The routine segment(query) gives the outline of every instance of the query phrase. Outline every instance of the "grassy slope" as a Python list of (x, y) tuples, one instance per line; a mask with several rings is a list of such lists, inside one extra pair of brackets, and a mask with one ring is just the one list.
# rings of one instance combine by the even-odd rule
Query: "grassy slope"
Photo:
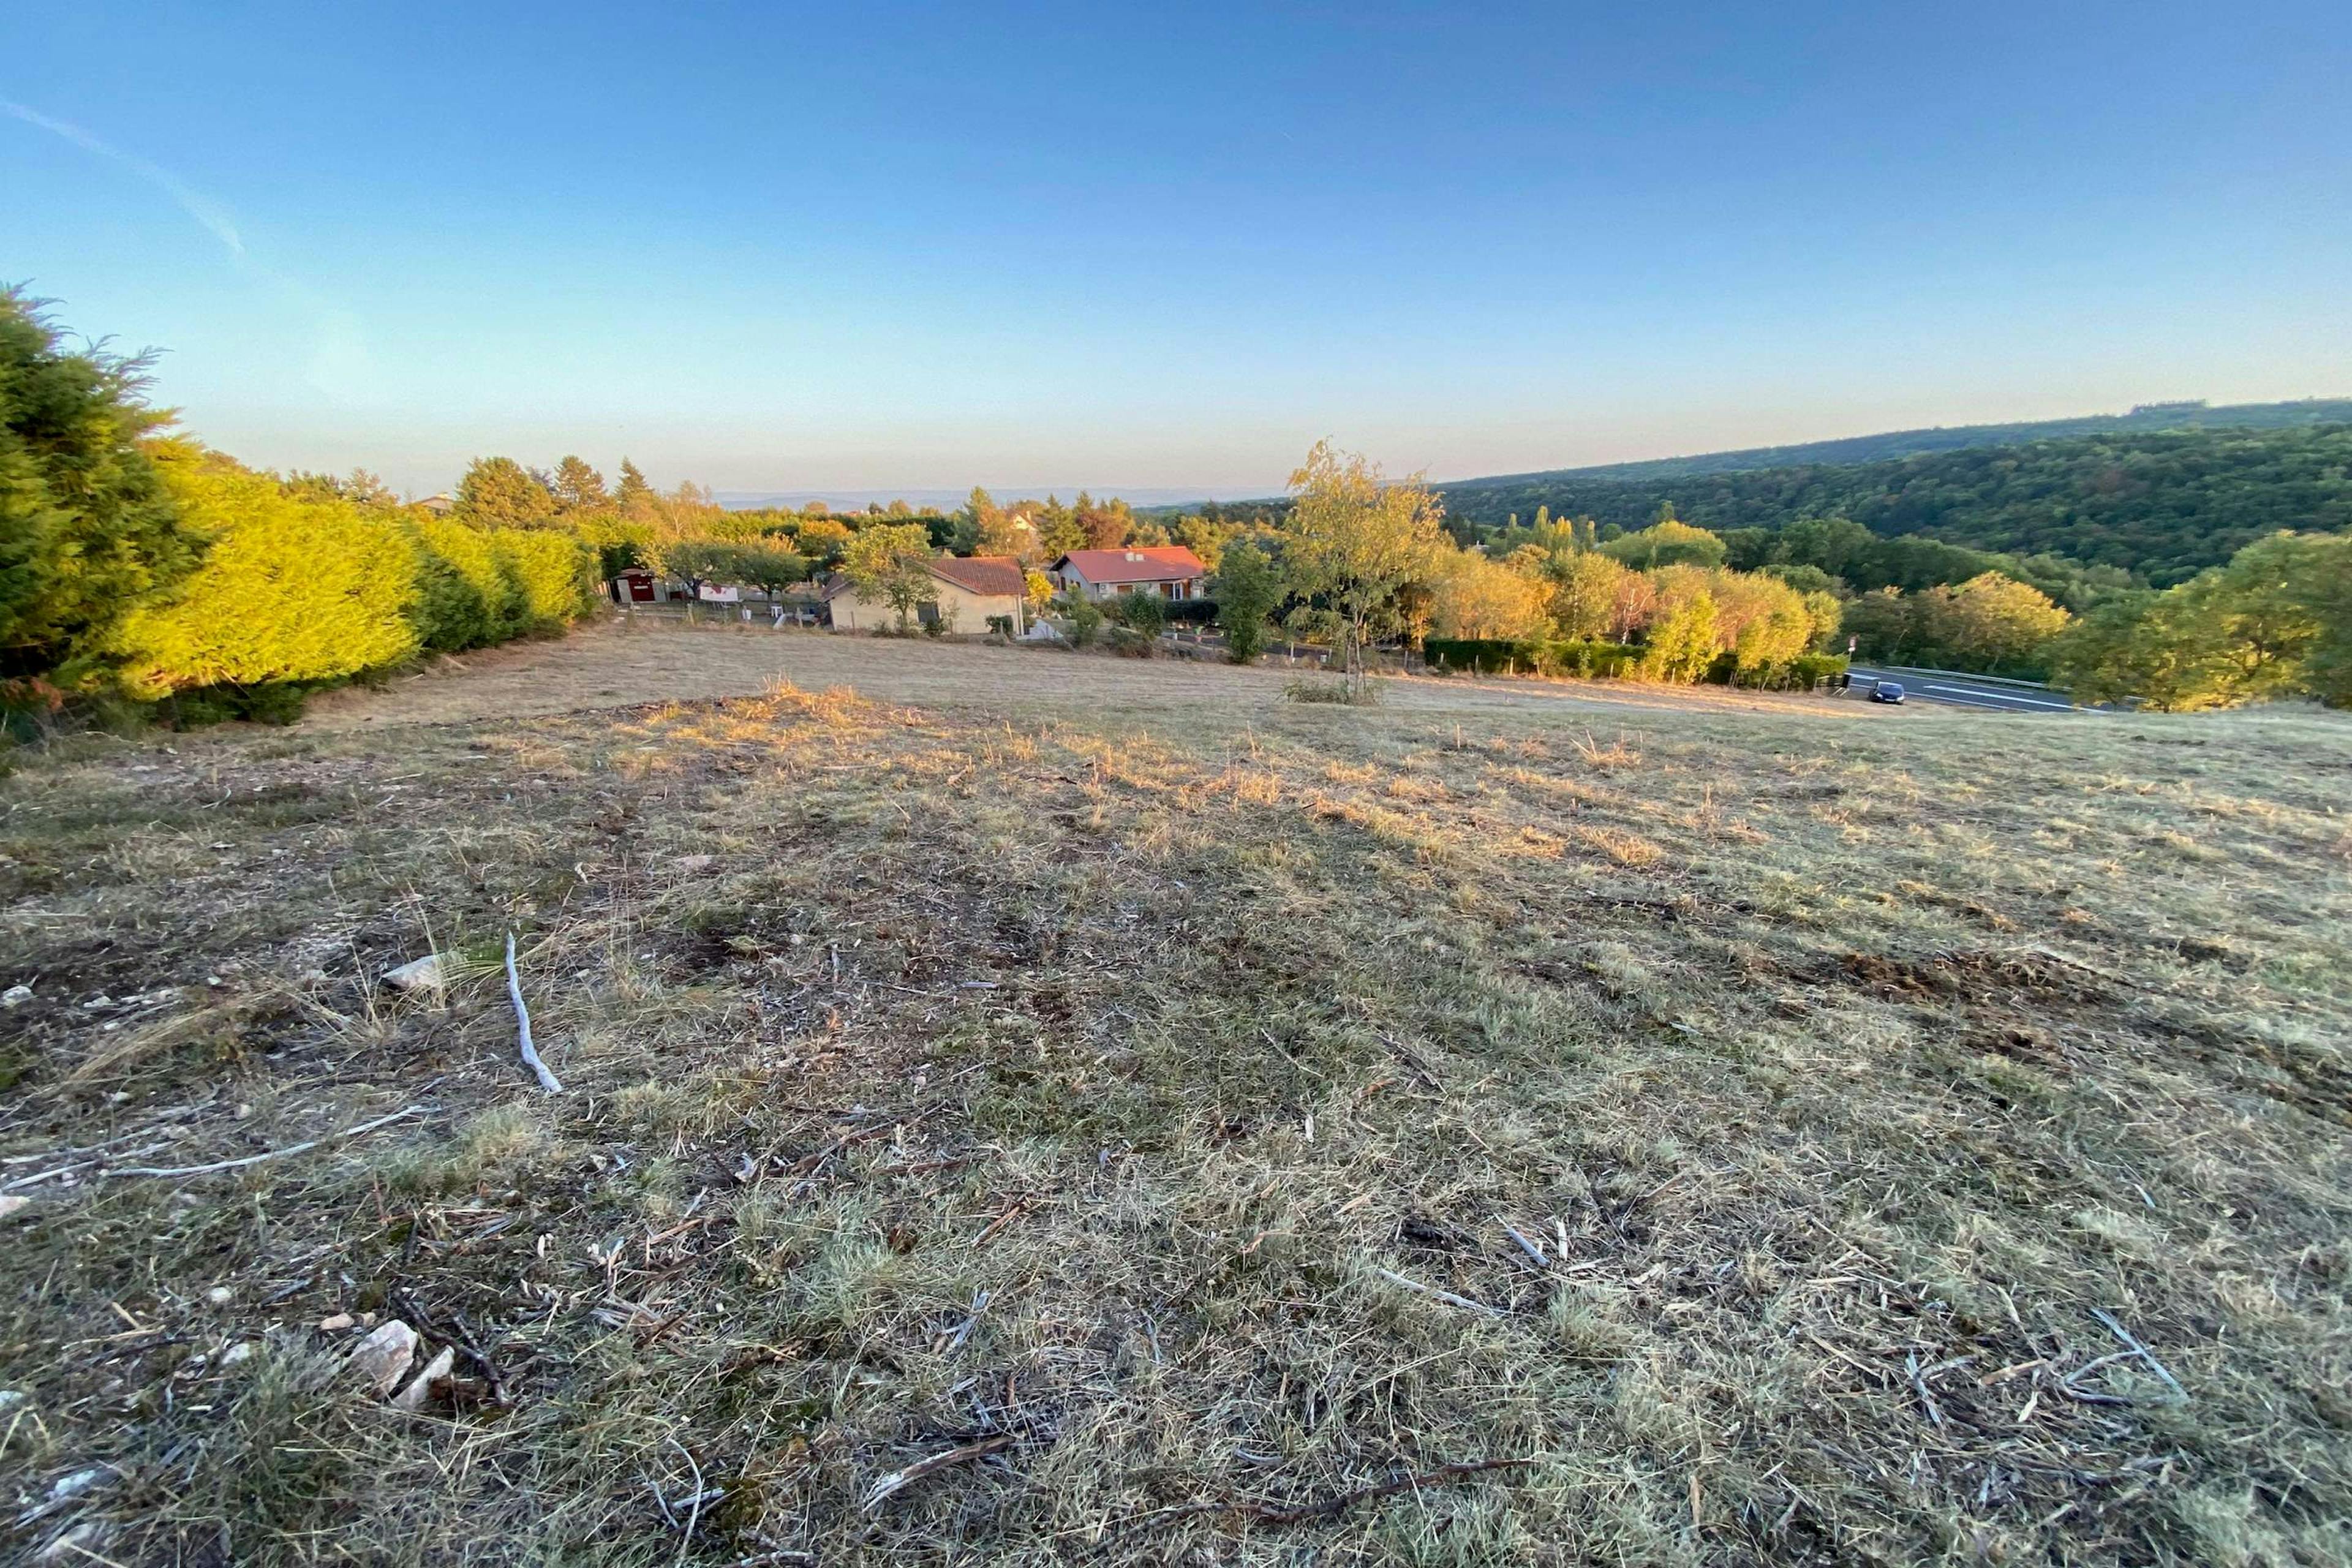
[[(119, 1479), (21, 1531), (33, 1543), (81, 1519), (112, 1561), (1835, 1561), (2324, 1562), (2352, 1555), (2347, 1155), (2351, 730), (2296, 716), (1842, 724), (1802, 717), (1696, 714), (1589, 734), (1590, 714), (1318, 710), (1189, 716), (1183, 731), (918, 713), (782, 690), (766, 699), (377, 734), (221, 735), (49, 758), (9, 782), (0, 831), (6, 945), (42, 998), (6, 1016), (5, 1152), (88, 1173), (101, 1140), (167, 1165), (245, 1154), (421, 1103), (420, 1114), (340, 1147), (207, 1178), (47, 1182), (5, 1233), (0, 1465), (26, 1496), (92, 1463)], [(323, 1315), (392, 1310), (467, 1349), (460, 1409), (411, 1424), (338, 1382)], [(469, 983), (441, 1006), (389, 1001), (361, 980), (425, 948), (488, 942), (520, 928), (541, 1037), (570, 1092), (529, 1092), (496, 984)], [(978, 1439), (1013, 1441), (861, 1508), (886, 1471)], [(1489, 1458), (1528, 1462), (1348, 1504), (1355, 1489)], [(2147, 1344), (2189, 1400), (2128, 1357), (2095, 1308)], [(1496, 1310), (1474, 1310), (1390, 1283), (1381, 1268)], [(81, 1008), (173, 986), (151, 1009)]]

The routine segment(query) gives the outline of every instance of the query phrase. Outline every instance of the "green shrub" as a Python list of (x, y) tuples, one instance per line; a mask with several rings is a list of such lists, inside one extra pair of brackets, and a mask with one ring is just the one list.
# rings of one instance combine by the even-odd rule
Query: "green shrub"
[(518, 632), (527, 634), (546, 634), (560, 631), (592, 607), (596, 591), (596, 554), (581, 541), (568, 532), (531, 529), (505, 529), (492, 532), (492, 548), (501, 564), (502, 575), (520, 591)]
[(1378, 706), (1381, 700), (1379, 684), (1368, 680), (1353, 688), (1345, 678), (1297, 677), (1286, 682), (1283, 693), (1284, 700), (1296, 703), (1368, 706)]
[(494, 645), (522, 636), (556, 631), (589, 609), (595, 593), (596, 552), (575, 535), (545, 529), (481, 529), (446, 520), (427, 520), (410, 524), (416, 590), (411, 613), (422, 647), (450, 653)]
[(510, 635), (509, 591), (487, 531), (444, 520), (427, 520), (410, 526), (416, 589), (411, 610), (420, 645), (429, 650), (453, 653), (492, 645)]
[(1621, 678), (1630, 673), (1642, 657), (1642, 649), (1633, 646), (1595, 640), (1517, 638), (1512, 639), (1457, 639), (1428, 638), (1423, 645), (1424, 658), (1433, 668), (1592, 678)]
[(1812, 653), (1801, 655), (1791, 659), (1758, 668), (1741, 668), (1734, 652), (1718, 653), (1704, 677), (1710, 683), (1752, 688), (1809, 689), (1823, 679), (1832, 679), (1846, 669), (1848, 660), (1842, 655)]
[(1117, 616), (1121, 626), (1145, 637), (1157, 637), (1165, 627), (1168, 617), (1166, 602), (1155, 592), (1139, 592), (1120, 596), (1117, 603)]

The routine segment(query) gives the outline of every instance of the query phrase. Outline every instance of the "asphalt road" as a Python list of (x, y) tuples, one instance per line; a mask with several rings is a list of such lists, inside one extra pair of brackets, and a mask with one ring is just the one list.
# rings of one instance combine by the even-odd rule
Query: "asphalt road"
[(1880, 679), (1898, 682), (1904, 687), (1906, 699), (1985, 710), (2025, 713), (2061, 713), (2079, 710), (2063, 693), (2040, 688), (1979, 680), (1964, 675), (1937, 674), (1856, 665), (1851, 667), (1852, 697), (1864, 700), (1871, 685)]

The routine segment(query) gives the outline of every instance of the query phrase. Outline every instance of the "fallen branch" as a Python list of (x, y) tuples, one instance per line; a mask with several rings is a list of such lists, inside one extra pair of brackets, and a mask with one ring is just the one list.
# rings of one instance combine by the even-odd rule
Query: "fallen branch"
[(861, 1505), (866, 1511), (874, 1512), (890, 1497), (930, 1475), (952, 1466), (993, 1454), (1012, 1446), (1017, 1439), (1012, 1434), (1000, 1434), (936, 1454), (884, 1477), (871, 1489)]
[(2091, 1313), (2136, 1355), (2144, 1361), (2170, 1389), (2182, 1404), (2189, 1403), (2189, 1396), (2185, 1389), (2148, 1349), (2127, 1330), (2113, 1314), (2102, 1308), (2091, 1308)]
[(1483, 1314), (1499, 1317), (1505, 1315), (1503, 1310), (1444, 1289), (1411, 1279), (1386, 1268), (1375, 1267), (1374, 1272), (1384, 1280), (1410, 1290), (1427, 1295), (1454, 1306)]
[(563, 1086), (536, 1052), (532, 1041), (529, 1016), (520, 988), (515, 956), (516, 943), (511, 930), (507, 936), (505, 963), (509, 996), (518, 1020), (520, 1058), (535, 1073), (544, 1091), (551, 1094), (561, 1093)]
[(334, 1133), (249, 1156), (186, 1167), (122, 1167), (105, 1170), (98, 1173), (106, 1177), (172, 1177), (189, 1176), (246, 1167), (316, 1149), (325, 1144), (361, 1136), (425, 1110), (422, 1104), (413, 1104), (385, 1116)]
[(1500, 1220), (1498, 1215), (1498, 1222), (1510, 1237), (1538, 1269), (1549, 1268), (1549, 1259), (1540, 1246), (1520, 1231), (1507, 1220)]

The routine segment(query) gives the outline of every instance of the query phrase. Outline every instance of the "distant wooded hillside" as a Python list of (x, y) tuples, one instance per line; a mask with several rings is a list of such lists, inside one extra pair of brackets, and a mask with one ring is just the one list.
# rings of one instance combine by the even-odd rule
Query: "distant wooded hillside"
[(2352, 397), (2212, 406), (2200, 402), (2143, 405), (2124, 415), (2095, 415), (2052, 420), (1906, 430), (1805, 443), (1450, 481), (1443, 487), (1450, 493), (1548, 483), (1611, 480), (1651, 481), (1758, 468), (1864, 463), (1982, 447), (2012, 446), (2049, 439), (2200, 428), (2264, 429), (2352, 421)]
[(1547, 508), (1555, 518), (1586, 517), (1630, 530), (1644, 526), (1670, 504), (1683, 520), (1710, 529), (1777, 528), (1808, 517), (1848, 517), (1882, 535), (1925, 533), (1951, 543), (2027, 555), (2046, 552), (2135, 572), (2160, 586), (2182, 580), (2273, 531), (2352, 531), (2352, 422), (2257, 427), (2205, 426), (2150, 432), (2114, 432), (2004, 446), (1982, 446), (1870, 462), (1822, 462), (1630, 478), (1622, 469), (1587, 470), (1512, 483), (1490, 480), (1444, 487), (1449, 518), (1456, 526), (1493, 527)]

